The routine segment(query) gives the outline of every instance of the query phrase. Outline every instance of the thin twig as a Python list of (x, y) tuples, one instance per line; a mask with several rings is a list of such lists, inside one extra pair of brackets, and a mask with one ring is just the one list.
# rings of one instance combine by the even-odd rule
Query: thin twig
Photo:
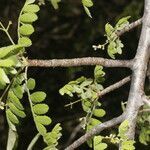
[(64, 150), (75, 150), (73, 149), (77, 148), (82, 144), (91, 138), (95, 135), (99, 134), (100, 132), (106, 129), (114, 126), (120, 123), (124, 120), (124, 115), (122, 115), (116, 118), (110, 119), (112, 120), (107, 121), (96, 126), (84, 135), (78, 139)]
[(119, 88), (131, 80), (131, 76), (129, 76), (125, 78), (112, 85), (111, 85), (103, 90), (97, 93), (99, 97), (101, 97), (106, 94), (114, 90)]
[(59, 59), (43, 60), (35, 60), (37, 59), (31, 60), (29, 58), (28, 62), (28, 66), (31, 67), (68, 67), (79, 66), (96, 65), (101, 65), (105, 67), (126, 67), (131, 68), (132, 64), (132, 60), (114, 60), (102, 58), (96, 57), (85, 57), (83, 58), (64, 59)]
[(81, 128), (81, 123), (77, 125), (74, 129), (70, 136), (68, 141), (66, 145), (68, 146), (74, 139), (78, 133), (81, 129), (82, 127)]
[(142, 24), (142, 18), (139, 19), (134, 22), (133, 22), (120, 31), (119, 30), (116, 34), (119, 36), (123, 35), (124, 33), (129, 31), (133, 29), (141, 24)]
[(149, 106), (150, 106), (150, 99), (145, 95), (142, 96), (143, 102), (143, 103)]

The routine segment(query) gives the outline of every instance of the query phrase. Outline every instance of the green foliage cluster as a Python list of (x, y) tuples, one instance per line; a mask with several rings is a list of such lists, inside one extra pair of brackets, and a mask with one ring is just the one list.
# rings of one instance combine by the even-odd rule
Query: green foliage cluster
[(9, 85), (10, 83), (10, 78), (16, 74), (17, 72), (16, 67), (20, 67), (22, 62), (21, 58), (20, 57), (16, 55), (21, 49), (24, 46), (17, 44), (19, 45), (12, 45), (0, 48), (0, 53), (1, 51), (0, 56), (0, 89), (4, 89), (8, 83)]
[(93, 144), (94, 150), (105, 150), (108, 146), (106, 142), (110, 141), (109, 142), (116, 145), (121, 144), (121, 150), (133, 150), (135, 149), (134, 145), (135, 141), (133, 140), (128, 140), (126, 133), (127, 133), (129, 126), (128, 120), (124, 120), (126, 121), (123, 121), (119, 127), (118, 131), (119, 129), (119, 131), (118, 135), (114, 134), (110, 134), (109, 136), (95, 136), (93, 142)]
[(124, 46), (119, 37), (117, 34), (120, 30), (124, 29), (125, 27), (129, 25), (128, 18), (129, 20), (130, 16), (126, 16), (128, 17), (124, 17), (119, 20), (115, 26), (114, 28), (111, 24), (107, 23), (105, 26), (105, 30), (107, 39), (105, 44), (101, 45), (100, 44), (97, 46), (94, 45), (93, 47), (95, 50), (99, 49), (103, 49), (104, 51), (106, 44), (107, 46), (107, 52), (110, 57), (114, 59), (115, 59), (115, 55), (118, 54), (122, 54), (122, 49)]
[[(43, 102), (46, 98), (46, 93), (42, 91), (35, 91), (36, 81), (32, 78), (28, 79), (27, 74), (27, 61), (25, 57), (26, 53), (26, 48), (31, 46), (32, 42), (30, 38), (34, 31), (35, 30), (33, 24), (38, 18), (37, 14), (40, 9), (39, 5), (35, 4), (35, 0), (26, 0), (26, 1), (20, 13), (18, 21), (18, 42), (16, 45), (13, 41), (8, 32), (11, 23), (10, 21), (6, 29), (0, 21), (0, 29), (6, 33), (12, 44), (12, 45), (7, 46), (0, 48), (0, 89), (4, 90), (0, 100), (0, 109), (6, 109), (6, 116), (10, 130), (15, 133), (15, 140), (17, 140), (17, 131), (16, 127), (20, 124), (20, 120), (26, 117), (25, 109), (21, 100), (22, 100), (24, 95), (27, 94), (33, 119), (37, 130), (42, 137), (47, 146), (43, 150), (57, 150), (58, 141), (62, 135), (61, 132), (62, 129), (59, 123), (54, 126), (51, 131), (47, 131), (47, 126), (51, 126), (52, 119), (45, 114), (49, 111), (49, 106)], [(75, 80), (70, 82), (60, 89), (59, 92), (62, 96), (66, 94), (72, 97), (74, 96), (78, 98), (78, 100), (69, 104), (71, 106), (77, 102), (81, 102), (82, 109), (86, 113), (85, 117), (81, 118), (81, 123), (83, 128), (87, 132), (97, 125), (101, 124), (100, 118), (104, 117), (106, 113), (104, 109), (100, 106), (103, 105), (98, 101), (99, 97), (98, 93), (100, 93), (103, 89), (102, 83), (104, 82), (105, 73), (102, 66), (96, 66), (94, 70), (94, 78), (81, 77)], [(111, 134), (108, 136), (103, 136), (99, 135), (94, 137), (87, 141), (88, 145), (95, 150), (105, 150), (108, 146), (104, 140), (108, 140), (114, 144), (121, 144), (121, 150), (133, 150), (135, 149), (134, 145), (135, 141), (128, 139), (126, 133), (128, 132), (129, 124), (128, 120), (124, 120), (119, 127), (119, 134)], [(121, 30), (125, 28), (129, 24), (128, 20), (130, 16), (120, 19), (114, 27), (108, 23), (105, 26), (105, 30), (107, 39), (105, 44), (96, 46), (93, 46), (95, 50), (96, 48), (104, 49), (107, 44), (107, 51), (109, 56), (114, 59), (116, 54), (122, 54), (122, 49), (124, 46), (121, 41), (117, 33)], [(143, 112), (139, 114), (137, 122), (139, 131), (139, 141), (144, 144), (148, 145), (150, 141), (150, 123), (149, 112), (144, 110), (149, 109), (149, 106), (144, 106), (143, 111)], [(89, 17), (92, 17), (89, 8), (93, 6), (93, 0), (82, 0), (83, 8), (84, 6), (85, 11)], [(58, 5), (62, 0), (49, 0), (55, 9), (58, 9)], [(10, 144), (6, 149), (13, 149), (16, 145), (16, 141)], [(40, 5), (44, 3), (44, 0), (39, 0)]]
[[(59, 90), (59, 93), (62, 95), (66, 94), (70, 96), (71, 97), (73, 97), (73, 94), (75, 94), (80, 98), (77, 102), (80, 101), (81, 101), (82, 107), (84, 112), (86, 112), (86, 117), (82, 118), (82, 127), (88, 131), (94, 127), (95, 126), (101, 123), (101, 122), (98, 118), (104, 117), (103, 116), (107, 113), (101, 108), (101, 104), (102, 103), (98, 102), (99, 97), (97, 93), (103, 90), (103, 86), (100, 84), (103, 83), (104, 79), (105, 72), (103, 71), (103, 67), (101, 66), (96, 66), (94, 70), (94, 79), (82, 77), (79, 78), (74, 81), (72, 81), (67, 84)], [(92, 147), (92, 144), (93, 140), (89, 140), (88, 143), (89, 146)], [(71, 105), (75, 103), (77, 103), (75, 102), (73, 103), (71, 103)]]
[[(29, 96), (28, 97), (33, 118), (36, 127), (38, 131), (43, 137), (43, 139), (47, 146), (44, 150), (51, 149), (56, 150), (57, 142), (61, 136), (61, 127), (59, 123), (53, 128), (51, 132), (48, 132), (45, 126), (50, 125), (52, 121), (51, 118), (45, 115), (49, 111), (49, 106), (43, 102), (46, 97), (46, 93), (39, 91), (35, 91), (30, 94), (30, 91), (34, 90), (36, 83), (33, 78), (27, 79), (27, 66), (24, 73), (24, 69), (27, 64), (26, 58), (24, 56), (26, 48), (32, 45), (32, 42), (30, 38), (34, 31), (33, 23), (38, 19), (37, 13), (40, 9), (38, 5), (34, 3), (36, 0), (26, 0), (24, 5), (19, 16), (18, 23), (18, 44), (15, 44), (9, 34), (8, 31), (10, 23), (6, 29), (1, 22), (1, 29), (7, 34), (9, 38), (12, 43), (12, 45), (0, 48), (0, 89), (5, 89), (3, 94), (1, 98), (1, 109), (6, 109), (6, 115), (10, 130), (14, 137), (13, 143), (8, 143), (7, 149), (13, 149), (16, 145), (17, 135), (17, 131), (16, 127), (19, 123), (20, 118), (25, 118), (26, 116), (24, 107), (21, 101), (25, 93)], [(6, 97), (6, 103), (2, 102)]]
[(32, 113), (35, 124), (38, 131), (43, 137), (44, 142), (47, 144), (47, 147), (43, 149), (46, 150), (50, 149), (54, 150), (58, 149), (56, 147), (58, 143), (58, 140), (61, 136), (61, 132), (60, 134), (61, 129), (60, 124), (58, 124), (53, 128), (51, 132), (47, 132), (46, 126), (50, 125), (52, 121), (51, 118), (45, 115), (48, 111), (49, 110), (49, 106), (42, 101), (44, 101), (46, 97), (46, 93), (45, 93), (41, 91), (32, 92), (34, 93), (30, 94), (31, 89), (32, 90), (34, 90), (35, 86), (35, 80), (31, 78), (26, 81), (26, 88), (28, 95), (29, 100)]
[(34, 28), (32, 24), (34, 22), (38, 19), (37, 13), (40, 9), (38, 5), (34, 4), (32, 4), (36, 1), (34, 0), (27, 0), (24, 6), (21, 11), (18, 22), (18, 43), (24, 45), (24, 47), (28, 47), (32, 45), (32, 42), (30, 38), (31, 34), (33, 34), (34, 30)]
[(144, 105), (143, 108), (139, 113), (137, 121), (137, 125), (139, 132), (139, 140), (142, 144), (147, 145), (150, 143), (150, 114), (149, 109), (150, 107), (148, 105)]
[(24, 110), (24, 108), (21, 102), (21, 100), (23, 97), (23, 95), (25, 91), (23, 83), (24, 79), (24, 73), (22, 73), (18, 75), (15, 79), (9, 91), (8, 92), (7, 100), (6, 105), (6, 112), (7, 120), (9, 124), (10, 128), (12, 128), (13, 131), (14, 125), (19, 124), (19, 119), (17, 118), (25, 118), (26, 116)]

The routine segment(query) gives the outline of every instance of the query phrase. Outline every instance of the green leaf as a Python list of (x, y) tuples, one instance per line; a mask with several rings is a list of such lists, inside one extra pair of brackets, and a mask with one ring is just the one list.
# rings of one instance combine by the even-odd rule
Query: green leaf
[(40, 115), (47, 113), (49, 109), (48, 105), (44, 104), (37, 104), (33, 106), (33, 110), (35, 114)]
[(36, 84), (34, 79), (33, 78), (29, 78), (31, 79), (28, 79), (27, 83), (27, 87), (29, 90), (33, 90), (34, 89)]
[(32, 25), (28, 24), (25, 24), (21, 26), (19, 30), (20, 34), (25, 35), (23, 36), (28, 36), (32, 34), (34, 31), (34, 29)]
[(82, 83), (80, 86), (81, 87), (85, 87), (91, 85), (93, 81), (92, 79), (88, 79), (83, 82)]
[(22, 111), (17, 108), (13, 103), (9, 103), (8, 105), (11, 111), (17, 116), (22, 117), (20, 118), (25, 118), (26, 116), (26, 114)]
[(116, 45), (117, 44), (113, 41), (112, 40), (108, 46), (108, 50), (107, 48), (108, 55), (112, 58), (115, 59), (114, 53), (115, 55), (117, 52)]
[(4, 70), (1, 68), (0, 69), (0, 82), (3, 83), (10, 83), (10, 81)]
[(74, 91), (74, 89), (72, 85), (67, 84), (67, 85), (64, 86), (64, 87), (59, 90), (59, 93), (62, 95), (66, 94), (70, 96), (71, 97), (73, 97), (73, 94), (72, 94)]
[(6, 56), (11, 52), (17, 49), (19, 49), (23, 46), (21, 45), (11, 45), (9, 46), (8, 46), (0, 48), (0, 58), (4, 58)]
[(59, 7), (58, 3), (62, 1), (60, 0), (50, 0), (52, 5), (53, 5), (54, 9), (58, 9)]
[(110, 36), (114, 30), (114, 29), (108, 22), (105, 26), (105, 31), (108, 37), (109, 36)]
[(34, 4), (29, 4), (31, 5), (27, 5), (23, 8), (23, 12), (28, 12), (35, 13), (39, 11), (40, 9), (38, 5)]
[(30, 23), (35, 22), (38, 18), (38, 16), (34, 13), (32, 13), (28, 12), (30, 13), (25, 13), (20, 16), (20, 21), (24, 23)]
[(79, 83), (81, 83), (86, 80), (86, 78), (82, 76), (83, 77), (81, 77), (75, 80)]
[(26, 5), (31, 4), (35, 2), (35, 0), (27, 0), (25, 4)]
[(82, 0), (82, 4), (87, 7), (92, 7), (93, 5), (93, 4), (92, 0)]
[(89, 112), (89, 108), (90, 109), (92, 105), (90, 101), (91, 100), (85, 99), (83, 101), (82, 99), (82, 104), (83, 110), (87, 112), (88, 110)]
[(24, 98), (23, 97), (23, 93), (24, 91), (22, 86), (18, 85), (17, 86), (13, 88), (13, 91), (16, 96), (20, 99)]
[(94, 70), (94, 74), (95, 80), (98, 82), (96, 83), (100, 83), (104, 81), (104, 78), (103, 77), (105, 76), (105, 72), (103, 71), (103, 67), (98, 65), (97, 65)]
[(4, 89), (5, 88), (6, 84), (3, 80), (0, 79), (0, 89)]
[(124, 121), (123, 121), (119, 127), (119, 132), (118, 136), (122, 138), (123, 139), (127, 139), (126, 131), (127, 133), (129, 126), (129, 122), (130, 121), (126, 120)]
[(94, 140), (94, 150), (105, 150), (107, 148), (107, 144), (106, 143), (102, 143), (102, 139), (104, 139), (100, 136), (95, 136), (93, 142)]
[(0, 67), (13, 67), (17, 65), (19, 61), (18, 60), (17, 56), (13, 55), (15, 56), (11, 56), (5, 59), (1, 59), (0, 62)]
[(101, 123), (100, 121), (94, 118), (90, 118), (90, 125), (95, 126)]
[(125, 141), (124, 141), (120, 144), (122, 144), (121, 147), (122, 150), (135, 150), (134, 143), (136, 142), (132, 140), (127, 140)]
[(47, 131), (45, 127), (40, 123), (36, 123), (36, 126), (38, 131), (41, 135), (45, 135)]
[(24, 47), (28, 47), (32, 45), (32, 41), (27, 37), (23, 37), (19, 39), (18, 43), (24, 46)]
[(8, 93), (8, 98), (18, 109), (23, 110), (24, 110), (24, 107), (23, 106), (17, 97), (11, 89)]
[(52, 121), (48, 116), (36, 116), (35, 119), (36, 122), (44, 125), (50, 125)]
[(14, 80), (13, 85), (14, 87), (19, 85), (23, 83), (21, 82), (23, 82), (25, 78), (25, 74), (23, 73), (19, 74)]
[(116, 42), (117, 52), (118, 54), (122, 54), (122, 49), (124, 46), (119, 38), (118, 40), (117, 38)]
[(125, 17), (124, 17), (120, 19), (116, 25), (116, 29), (118, 30), (122, 30), (123, 28), (129, 24), (128, 19), (131, 17), (129, 16)]
[(14, 124), (19, 124), (19, 121), (17, 117), (12, 113), (10, 109), (7, 109), (6, 111), (6, 115), (9, 120)]
[(83, 6), (86, 13), (91, 19), (92, 17), (92, 16), (88, 8), (89, 7)]
[(45, 100), (46, 96), (46, 93), (45, 93), (41, 91), (37, 91), (39, 92), (34, 92), (33, 95), (32, 93), (30, 97), (33, 103), (39, 103)]
[(14, 75), (17, 74), (17, 70), (14, 68), (6, 68), (9, 73)]
[(59, 123), (55, 125), (55, 126), (52, 130), (52, 131), (45, 134), (44, 139), (45, 143), (47, 143), (47, 145), (52, 146), (54, 146), (55, 149), (56, 145), (57, 147), (58, 141), (62, 135), (60, 131), (62, 130), (62, 129)]
[[(148, 125), (146, 126), (142, 126), (140, 131), (139, 138), (140, 143), (145, 144), (143, 145), (148, 145), (150, 141), (150, 126)], [(147, 121), (147, 120), (146, 119), (146, 121)]]
[(101, 117), (105, 116), (106, 112), (102, 109), (96, 109), (93, 111), (93, 115), (97, 117)]

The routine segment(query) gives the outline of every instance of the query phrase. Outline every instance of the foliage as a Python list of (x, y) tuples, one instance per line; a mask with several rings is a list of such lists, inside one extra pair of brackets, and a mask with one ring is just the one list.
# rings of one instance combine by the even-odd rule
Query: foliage
[(82, 0), (82, 2), (84, 9), (88, 16), (92, 18), (91, 14), (89, 10), (89, 8), (93, 6), (93, 4), (92, 0)]
[[(88, 131), (92, 129), (95, 126), (101, 123), (101, 121), (97, 119), (102, 117), (105, 116), (106, 112), (101, 107), (101, 103), (97, 101), (99, 100), (98, 94), (102, 89), (103, 91), (103, 86), (101, 84), (104, 80), (104, 76), (105, 74), (102, 66), (96, 66), (94, 70), (94, 79), (82, 77), (79, 78), (74, 81), (72, 81), (67, 84), (59, 90), (59, 93), (62, 95), (66, 94), (70, 96), (71, 97), (73, 97), (73, 94), (77, 94), (77, 96), (81, 99), (78, 101), (74, 102), (70, 104), (71, 106), (75, 103), (81, 101), (83, 111), (86, 112), (86, 117), (82, 118), (81, 117), (82, 123), (82, 127)], [(89, 140), (87, 144), (91, 147), (93, 140)], [(97, 143), (96, 140), (95, 142)]]
[(137, 123), (137, 124), (139, 132), (139, 140), (142, 144), (147, 145), (150, 143), (150, 117), (149, 106), (145, 105), (141, 111), (141, 113), (140, 111), (138, 116)]
[[(49, 106), (45, 102), (46, 97), (46, 93), (42, 91), (35, 91), (36, 84), (36, 80), (32, 78), (28, 78), (28, 67), (26, 55), (26, 49), (32, 45), (31, 35), (34, 33), (35, 29), (33, 23), (39, 19), (37, 14), (40, 10), (40, 6), (35, 3), (35, 0), (26, 0), (26, 1), (20, 13), (18, 21), (18, 41), (16, 45), (13, 40), (9, 34), (9, 28), (12, 23), (10, 21), (6, 29), (0, 21), (0, 30), (4, 31), (12, 44), (0, 48), (0, 89), (3, 90), (3, 93), (0, 100), (0, 109), (5, 110), (6, 112), (6, 116), (9, 127), (9, 133), (8, 140), (7, 149), (16, 149), (18, 140), (17, 128), (20, 124), (21, 120), (26, 117), (26, 110), (24, 106), (24, 102), (22, 100), (24, 96), (27, 96), (30, 108), (34, 123), (39, 135), (43, 137), (43, 141), (47, 144), (44, 150), (56, 150), (58, 145), (58, 140), (62, 137), (61, 131), (62, 129), (60, 123), (57, 123), (49, 132), (47, 127), (51, 125), (52, 121), (50, 117), (46, 115), (49, 110)], [(102, 105), (99, 101), (99, 94), (103, 89), (103, 85), (105, 73), (102, 66), (97, 65), (94, 70), (94, 77), (92, 78), (81, 77), (73, 81), (71, 81), (60, 89), (59, 92), (62, 96), (66, 94), (71, 97), (77, 97), (78, 100), (67, 105), (72, 107), (76, 102), (81, 102), (81, 106), (85, 114), (85, 117), (81, 118), (81, 124), (86, 133), (87, 132), (97, 125), (101, 124), (100, 118), (104, 117), (106, 113), (104, 109), (102, 109)], [(130, 126), (128, 120), (124, 120), (118, 128), (119, 132), (118, 134), (110, 134), (109, 136), (105, 136), (99, 135), (94, 137), (87, 141), (88, 146), (96, 150), (103, 150), (108, 147), (107, 142), (115, 144), (121, 144), (121, 150), (133, 150), (135, 149), (134, 145), (135, 141), (127, 139), (127, 134), (129, 126)], [(107, 53), (111, 58), (115, 59), (116, 54), (122, 54), (122, 49), (124, 46), (119, 38), (118, 33), (127, 26), (129, 25), (128, 19), (131, 17), (127, 16), (120, 19), (114, 27), (108, 23), (105, 26), (105, 30), (107, 39), (105, 44), (96, 46), (93, 46), (95, 50), (96, 48), (104, 49), (107, 44)], [(145, 109), (149, 109), (149, 107), (145, 105), (142, 113), (139, 114), (137, 122), (139, 131), (139, 141), (144, 144), (148, 145), (150, 141), (150, 128), (149, 111), (144, 111)], [(89, 10), (93, 5), (93, 0), (81, 0), (82, 4), (87, 15), (92, 18), (92, 16)], [(59, 9), (59, 4), (62, 0), (49, 0), (55, 9)], [(39, 4), (43, 4), (46, 2), (43, 0), (39, 0)]]
[(15, 44), (8, 33), (9, 25), (6, 29), (1, 22), (1, 29), (7, 34), (9, 38), (12, 43), (12, 45), (0, 48), (1, 53), (0, 54), (0, 77), (1, 75), (0, 82), (0, 88), (5, 90), (1, 98), (1, 101), (7, 96), (6, 106), (1, 102), (3, 104), (1, 107), (2, 109), (6, 108), (6, 115), (10, 130), (9, 132), (11, 137), (13, 134), (14, 142), (10, 145), (11, 140), (8, 142), (7, 149), (14, 149), (16, 145), (17, 136), (17, 132), (16, 125), (19, 125), (20, 118), (26, 118), (25, 109), (21, 101), (26, 93), (27, 94), (29, 101), (32, 114), (34, 122), (38, 132), (43, 136), (43, 139), (47, 145), (46, 149), (52, 148), (56, 149), (58, 139), (61, 137), (61, 132), (60, 134), (61, 128), (59, 123), (53, 128), (51, 132), (47, 132), (46, 126), (50, 125), (52, 121), (51, 118), (45, 115), (49, 111), (49, 106), (43, 102), (46, 97), (46, 93), (39, 91), (33, 92), (30, 95), (30, 91), (34, 90), (36, 83), (32, 77), (28, 79), (27, 74), (27, 67), (24, 73), (24, 68), (27, 64), (27, 60), (23, 57), (26, 51), (25, 48), (31, 46), (32, 42), (30, 38), (31, 34), (33, 34), (34, 30), (33, 24), (38, 18), (37, 13), (40, 9), (38, 5), (34, 4), (35, 0), (26, 0), (24, 5), (19, 16), (18, 23), (18, 44)]
[(118, 32), (119, 34), (119, 31), (123, 29), (127, 26), (129, 25), (128, 19), (131, 17), (129, 16), (125, 17), (124, 17), (119, 20), (115, 26), (116, 27), (114, 27), (108, 23), (105, 26), (105, 30), (106, 34), (105, 35), (107, 38), (106, 43), (102, 45), (95, 46), (94, 44), (93, 48), (96, 50), (98, 49), (102, 49), (104, 50), (106, 45), (108, 45), (107, 48), (107, 52), (110, 57), (114, 59), (115, 59), (115, 55), (118, 54), (122, 54), (122, 49), (124, 46), (119, 37), (117, 34)]

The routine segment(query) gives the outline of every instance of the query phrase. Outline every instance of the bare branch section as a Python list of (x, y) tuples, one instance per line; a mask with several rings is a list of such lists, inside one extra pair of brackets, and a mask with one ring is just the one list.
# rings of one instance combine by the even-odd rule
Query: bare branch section
[(118, 117), (108, 121), (100, 124), (95, 127), (91, 130), (81, 137), (68, 147), (64, 150), (73, 150), (77, 148), (82, 144), (88, 140), (95, 135), (99, 134), (100, 132), (104, 130), (112, 127), (120, 123), (124, 120), (124, 115), (122, 115)]
[(106, 94), (114, 90), (119, 88), (124, 85), (131, 80), (131, 77), (129, 76), (125, 78), (112, 85), (111, 85), (103, 90), (99, 92), (98, 91), (98, 96), (101, 97)]
[(86, 58), (82, 58), (66, 59), (60, 59), (44, 60), (28, 60), (28, 66), (31, 67), (67, 67), (80, 66), (101, 65), (105, 67), (126, 67), (131, 68), (132, 64), (132, 60), (114, 60), (102, 58), (96, 57), (84, 57)]
[(124, 34), (124, 33), (129, 31), (133, 29), (141, 24), (142, 24), (142, 18), (139, 19), (134, 22), (130, 24), (128, 25), (130, 26), (127, 26), (123, 29), (121, 31), (117, 32), (117, 35), (120, 36)]

